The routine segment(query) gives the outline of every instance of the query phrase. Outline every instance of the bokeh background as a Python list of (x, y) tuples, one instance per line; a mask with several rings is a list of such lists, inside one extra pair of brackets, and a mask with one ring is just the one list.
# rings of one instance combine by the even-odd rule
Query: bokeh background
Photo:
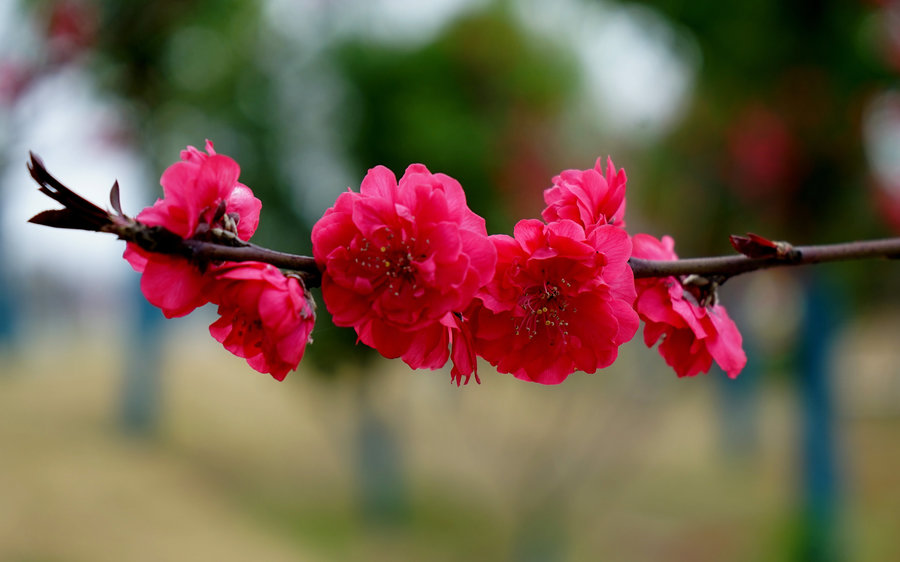
[(125, 210), (133, 214), (159, 196), (158, 177), (184, 146), (209, 140), (242, 165), (242, 179), (264, 202), (257, 243), (307, 254), (310, 226), (344, 189), (357, 186), (368, 168), (383, 163), (399, 174), (413, 161), (458, 178), (492, 233), (509, 232), (515, 220), (539, 215), (542, 191), (561, 168), (588, 168), (607, 154), (629, 174), (629, 229), (674, 237), (682, 257), (728, 253), (727, 234), (750, 231), (802, 245), (889, 236), (900, 232), (900, 3), (889, 0), (618, 2), (511, 0), (155, 0), (10, 0), (0, 4), (0, 561), (170, 560), (829, 560), (900, 560), (900, 266), (892, 262), (862, 262), (758, 273), (729, 281), (720, 295), (744, 333), (750, 362), (736, 381), (719, 372), (680, 381), (637, 336), (614, 366), (594, 375), (576, 374), (557, 388), (526, 384), (482, 367), (482, 384), (456, 388), (446, 372), (415, 372), (355, 347), (353, 333), (332, 327), (322, 305), (314, 342), (298, 371), (281, 384), (254, 372), (207, 336), (212, 310), (168, 321), (141, 299), (136, 275), (121, 258), (122, 244), (98, 234), (56, 231), (24, 222), (54, 203), (38, 194), (25, 169), (28, 149), (37, 152), (59, 179), (102, 205), (114, 179), (120, 180)]

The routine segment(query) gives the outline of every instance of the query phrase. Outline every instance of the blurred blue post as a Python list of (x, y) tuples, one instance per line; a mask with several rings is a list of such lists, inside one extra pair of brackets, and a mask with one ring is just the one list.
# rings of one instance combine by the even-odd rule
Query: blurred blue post
[(0, 256), (0, 351), (5, 351), (14, 347), (15, 341), (17, 334), (18, 320), (16, 304), (17, 300), (13, 292), (13, 288), (8, 278), (7, 269), (1, 264), (6, 263), (1, 254)]
[(519, 517), (519, 523), (515, 533), (512, 554), (510, 559), (515, 562), (552, 562), (569, 560), (571, 553), (568, 545), (565, 524), (565, 519), (562, 508), (565, 502), (561, 502), (557, 499), (549, 498), (534, 510), (525, 510)]
[(408, 508), (402, 462), (402, 455), (393, 432), (374, 409), (371, 401), (369, 385), (374, 384), (374, 376), (364, 376), (358, 381), (359, 389), (359, 423), (357, 467), (361, 497), (361, 505), (364, 517), (368, 523), (383, 524), (394, 524), (403, 522), (408, 517)]
[(719, 431), (719, 447), (728, 460), (742, 461), (756, 456), (759, 443), (759, 407), (762, 375), (765, 371), (768, 355), (761, 344), (756, 330), (748, 328), (754, 325), (749, 319), (755, 312), (755, 303), (746, 298), (737, 298), (747, 294), (748, 280), (739, 278), (729, 282), (728, 310), (732, 318), (741, 330), (743, 338), (742, 345), (748, 358), (747, 364), (736, 379), (731, 379), (714, 363), (710, 376), (714, 376), (718, 399)]
[(824, 561), (832, 562), (842, 559), (839, 522), (839, 472), (837, 464), (837, 448), (834, 427), (834, 398), (829, 361), (830, 352), (840, 312), (837, 305), (840, 300), (839, 289), (829, 284), (814, 271), (805, 280), (804, 315), (798, 349), (797, 382), (800, 411), (802, 416), (801, 439), (803, 500), (801, 530), (798, 547), (798, 559), (815, 562)]
[[(762, 354), (757, 352), (752, 332), (744, 331), (743, 347), (749, 359), (745, 367), (736, 379), (731, 379), (716, 366), (715, 368), (719, 400), (720, 432), (721, 448), (730, 458), (746, 458), (754, 456), (758, 447), (758, 410)], [(736, 322), (741, 325), (739, 317)]]
[(139, 291), (133, 291), (136, 295), (136, 319), (128, 343), (127, 360), (124, 367), (120, 421), (123, 430), (128, 433), (143, 435), (154, 434), (158, 426), (160, 414), (161, 391), (162, 317), (160, 311), (149, 303)]
[(19, 326), (18, 321), (17, 295), (13, 295), (13, 287), (10, 279), (8, 261), (3, 254), (3, 241), (0, 239), (0, 352), (6, 351), (14, 348)]

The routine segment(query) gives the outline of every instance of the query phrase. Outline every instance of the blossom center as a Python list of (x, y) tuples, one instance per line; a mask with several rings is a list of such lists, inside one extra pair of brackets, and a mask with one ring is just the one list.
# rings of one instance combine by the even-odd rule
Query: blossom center
[(385, 242), (378, 243), (362, 238), (359, 248), (355, 251), (354, 263), (367, 272), (369, 277), (376, 281), (376, 286), (380, 286), (395, 296), (400, 296), (401, 289), (406, 286), (414, 290), (417, 286), (418, 268), (414, 261), (416, 258), (415, 254), (416, 238), (399, 240), (387, 229)]
[(517, 304), (524, 312), (524, 316), (516, 318), (515, 335), (525, 335), (530, 341), (542, 332), (549, 340), (549, 344), (554, 346), (559, 339), (564, 343), (568, 336), (568, 322), (565, 314), (570, 310), (569, 303), (558, 286), (546, 282), (542, 285), (529, 287), (521, 295)]
[(260, 318), (255, 318), (251, 319), (243, 316), (236, 316), (233, 323), (233, 333), (237, 340), (242, 342), (245, 346), (249, 345), (254, 348), (258, 349), (262, 347), (262, 339), (261, 335), (263, 328), (262, 322)]

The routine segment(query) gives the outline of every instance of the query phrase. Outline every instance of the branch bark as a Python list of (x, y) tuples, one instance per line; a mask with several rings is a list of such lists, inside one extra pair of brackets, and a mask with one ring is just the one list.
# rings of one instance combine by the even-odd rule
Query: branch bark
[(248, 261), (254, 261), (268, 263), (277, 267), (291, 271), (299, 275), (304, 281), (307, 288), (321, 286), (321, 272), (312, 257), (281, 252), (251, 244), (239, 246), (230, 246), (209, 242), (190, 239), (182, 241), (184, 246), (194, 258), (216, 262), (227, 261), (239, 262)]
[(670, 261), (662, 261), (631, 258), (629, 262), (636, 278), (694, 275), (710, 277), (717, 276), (728, 278), (744, 273), (774, 267), (808, 265), (829, 262), (879, 258), (895, 259), (900, 257), (900, 238), (890, 238), (877, 240), (861, 241), (822, 245), (795, 246), (785, 255), (774, 255), (769, 257), (753, 258), (741, 254), (724, 256), (682, 259)]

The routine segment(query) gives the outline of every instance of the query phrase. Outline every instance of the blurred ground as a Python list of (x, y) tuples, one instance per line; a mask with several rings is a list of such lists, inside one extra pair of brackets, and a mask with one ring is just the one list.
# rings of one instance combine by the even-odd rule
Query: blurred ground
[[(445, 373), (411, 372), (398, 362), (378, 362), (373, 372), (327, 380), (302, 370), (280, 384), (255, 373), (205, 339), (203, 329), (188, 323), (169, 333), (165, 359), (164, 412), (157, 437), (127, 436), (116, 425), (123, 358), (112, 345), (91, 339), (68, 340), (53, 350), (35, 346), (6, 354), (0, 384), (0, 561), (176, 560), (465, 560), (469, 559), (654, 560), (789, 560), (798, 514), (795, 404), (788, 386), (771, 378), (762, 387), (757, 446), (742, 452), (722, 448), (718, 428), (722, 419), (713, 377), (677, 381), (655, 356), (630, 343), (621, 362), (597, 376), (576, 376), (555, 389), (526, 384), (485, 371), (482, 385), (456, 389)], [(845, 485), (841, 526), (848, 560), (900, 560), (896, 507), (900, 505), (900, 416), (884, 404), (885, 387), (876, 392), (882, 406), (867, 409), (873, 397), (847, 387), (840, 410), (841, 464)], [(394, 435), (398, 471), (403, 477), (401, 511), (381, 521), (360, 509), (359, 428), (363, 411)], [(864, 346), (882, 345), (890, 333), (876, 319), (847, 331), (839, 345), (841, 356), (854, 363), (861, 381), (898, 355), (889, 345), (867, 355)]]

